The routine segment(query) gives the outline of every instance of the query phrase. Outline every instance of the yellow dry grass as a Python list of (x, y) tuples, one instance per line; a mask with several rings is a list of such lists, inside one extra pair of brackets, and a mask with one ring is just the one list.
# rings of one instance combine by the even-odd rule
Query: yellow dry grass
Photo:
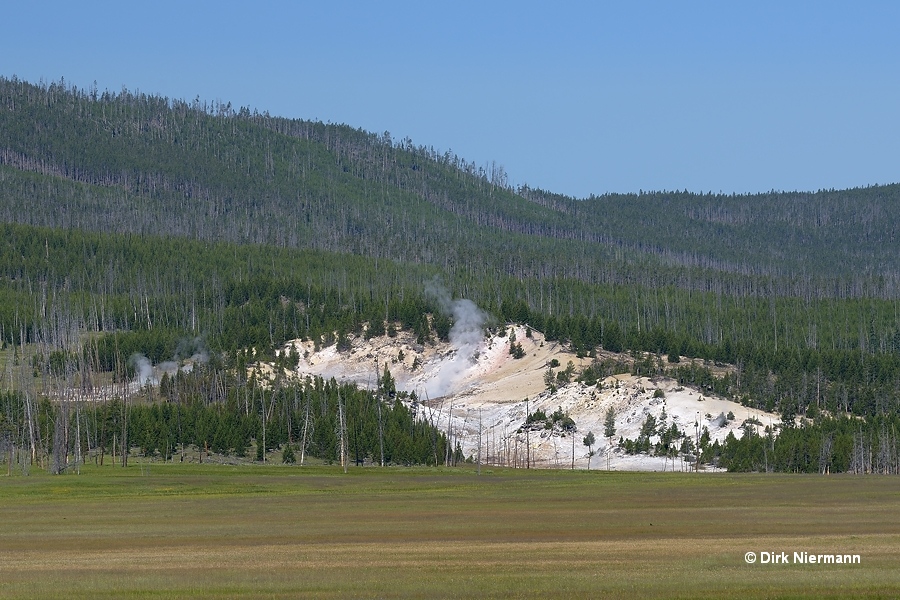
[[(139, 467), (86, 469), (81, 476), (10, 478), (0, 481), (0, 598), (64, 597), (69, 598), (323, 598), (569, 597), (744, 598), (895, 597), (900, 595), (900, 526), (895, 517), (900, 506), (897, 479), (882, 477), (838, 477), (485, 471), (479, 478), (472, 471), (368, 468), (343, 475), (333, 468), (153, 466), (150, 476), (140, 476)], [(749, 551), (861, 554), (860, 565), (747, 565), (743, 556)]]

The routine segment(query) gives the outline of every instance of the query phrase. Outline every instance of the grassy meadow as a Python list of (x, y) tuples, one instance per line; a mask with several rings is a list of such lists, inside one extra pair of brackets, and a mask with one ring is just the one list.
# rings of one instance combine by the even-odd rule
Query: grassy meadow
[[(0, 478), (0, 598), (390, 598), (394, 597), (755, 598), (810, 598), (897, 597), (900, 593), (900, 483), (896, 477), (625, 473), (549, 471), (445, 469), (363, 468), (344, 474), (336, 467), (133, 464), (127, 468), (87, 466), (79, 475), (50, 476), (40, 473)], [(751, 551), (861, 554), (861, 565), (746, 564), (744, 554)]]

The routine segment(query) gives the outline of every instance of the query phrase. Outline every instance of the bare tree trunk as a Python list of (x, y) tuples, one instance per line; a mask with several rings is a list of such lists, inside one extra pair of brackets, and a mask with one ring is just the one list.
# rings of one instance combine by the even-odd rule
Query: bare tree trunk
[(575, 430), (573, 427), (572, 436), (572, 457), (571, 470), (574, 470), (575, 466)]
[(30, 463), (33, 465), (36, 459), (36, 445), (37, 447), (34, 420), (34, 407), (29, 393), (27, 391), (24, 393), (25, 401), (25, 407), (26, 417), (29, 434), (30, 450), (31, 458)]
[(438, 466), (438, 457), (436, 439), (437, 433), (437, 429), (435, 425), (434, 418), (434, 413), (433, 409), (430, 404), (430, 400), (428, 396), (427, 390), (424, 391), (426, 400), (426, 404), (429, 410), (429, 417), (431, 426), (432, 436), (432, 442), (434, 458), (434, 467)]
[(121, 459), (122, 457), (122, 467), (127, 467), (129, 450), (128, 444), (127, 425), (128, 418), (127, 403), (127, 396), (123, 396), (122, 444)]
[(379, 438), (380, 446), (380, 463), (381, 467), (385, 467), (384, 452), (383, 423), (382, 420), (382, 398), (375, 398), (378, 405)]
[(78, 403), (76, 403), (76, 429), (75, 452), (75, 465), (76, 473), (80, 475), (80, 465), (82, 460), (81, 445), (80, 411)]
[(264, 464), (266, 461), (266, 449), (267, 451), (266, 442), (267, 414), (265, 403), (265, 392), (263, 389), (261, 394), (262, 420), (262, 456)]
[(304, 466), (306, 448), (307, 446), (307, 435), (309, 423), (310, 400), (309, 397), (308, 390), (304, 390), (306, 398), (305, 415), (301, 446), (301, 455), (300, 466)]
[[(447, 445), (445, 455), (445, 466), (449, 467), (451, 463), (452, 451), (452, 431), (451, 427), (452, 419), (452, 399), (448, 413), (447, 434)], [(443, 399), (442, 402), (443, 405)]]
[(60, 408), (55, 417), (54, 422), (54, 426), (51, 457), (50, 468), (51, 473), (55, 475), (61, 474), (64, 469), (64, 451), (63, 449), (65, 442), (62, 408)]
[(347, 462), (347, 454), (348, 456), (347, 448), (346, 429), (345, 414), (341, 396), (339, 391), (338, 396), (339, 427), (340, 435), (340, 460), (344, 472), (346, 475), (348, 469)]
[(480, 475), (481, 473), (481, 469), (482, 455), (481, 457), (482, 449), (482, 412), (480, 407), (479, 409), (479, 428), (478, 443), (477, 474)]
[(528, 423), (529, 411), (529, 401), (526, 397), (526, 469), (530, 469), (531, 464), (530, 457), (530, 428)]

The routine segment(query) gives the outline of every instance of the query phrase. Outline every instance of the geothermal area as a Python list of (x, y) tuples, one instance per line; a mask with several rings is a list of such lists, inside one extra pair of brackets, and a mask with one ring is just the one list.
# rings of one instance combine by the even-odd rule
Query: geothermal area
[[(419, 344), (411, 333), (399, 332), (393, 337), (351, 338), (351, 348), (340, 353), (334, 345), (316, 351), (313, 342), (292, 341), (281, 351), (298, 353), (297, 376), (316, 375), (373, 389), (386, 364), (399, 390), (416, 393), (417, 401), (410, 404), (419, 418), (427, 419), (450, 436), (454, 448), (458, 442), (465, 457), (480, 458), (482, 464), (526, 467), (664, 471), (689, 471), (695, 467), (681, 456), (650, 456), (646, 454), (627, 454), (618, 444), (620, 438), (637, 439), (648, 414), (696, 439), (706, 428), (712, 441), (723, 441), (730, 432), (739, 438), (748, 419), (759, 432), (781, 420), (777, 415), (752, 409), (696, 389), (680, 386), (674, 379), (637, 377), (626, 374), (611, 376), (590, 386), (574, 380), (594, 359), (577, 357), (557, 342), (547, 342), (542, 334), (519, 324), (493, 334), (485, 334), (483, 315), (469, 301), (458, 300), (450, 307), (455, 319), (449, 343)], [(527, 414), (538, 412), (564, 414), (573, 420), (576, 430), (536, 423), (525, 427)], [(548, 369), (564, 371), (571, 361), (572, 382), (555, 381), (551, 390), (546, 381)], [(604, 438), (606, 416), (611, 407), (615, 416), (615, 436)], [(589, 431), (594, 434), (593, 456), (583, 442)], [(597, 358), (628, 360), (626, 356), (605, 353)], [(522, 346), (517, 359), (510, 351), (513, 342)]]

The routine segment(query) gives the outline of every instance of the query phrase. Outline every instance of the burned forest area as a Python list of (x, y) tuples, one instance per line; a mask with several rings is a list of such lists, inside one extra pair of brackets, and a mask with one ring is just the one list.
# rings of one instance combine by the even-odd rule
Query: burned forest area
[(893, 474), (900, 473), (900, 256), (895, 252), (900, 220), (900, 186), (737, 195), (661, 191), (573, 198), (513, 183), (497, 163), (479, 165), (448, 152), (344, 125), (282, 118), (250, 108), (148, 95), (0, 78), (0, 457), (8, 474), (77, 473), (83, 467), (141, 462), (327, 464), (349, 468), (392, 465), (468, 465), (527, 468)]

